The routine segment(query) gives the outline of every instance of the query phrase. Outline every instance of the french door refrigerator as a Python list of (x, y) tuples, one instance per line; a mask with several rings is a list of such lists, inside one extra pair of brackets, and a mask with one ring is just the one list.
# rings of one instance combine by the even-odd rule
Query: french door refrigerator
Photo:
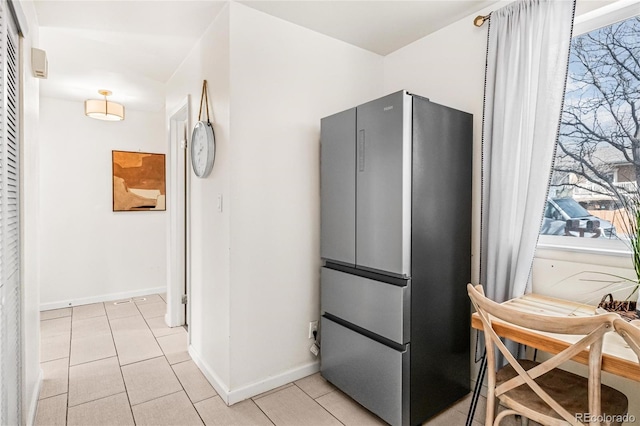
[(470, 114), (440, 105), (404, 90), (321, 119), (321, 255), (323, 262), (321, 273), (321, 373), (330, 382), (391, 425), (416, 425), (439, 412), (468, 393), (470, 384), (470, 309), (466, 290), (471, 268), (471, 211), (472, 118)]

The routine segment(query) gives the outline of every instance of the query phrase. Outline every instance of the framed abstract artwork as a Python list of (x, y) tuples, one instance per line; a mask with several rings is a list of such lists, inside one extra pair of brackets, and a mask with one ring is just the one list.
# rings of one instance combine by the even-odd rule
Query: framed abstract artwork
[(165, 166), (165, 155), (161, 154), (123, 151), (113, 151), (112, 152), (113, 207), (113, 211), (148, 211), (153, 210), (162, 211), (166, 210), (166, 189)]

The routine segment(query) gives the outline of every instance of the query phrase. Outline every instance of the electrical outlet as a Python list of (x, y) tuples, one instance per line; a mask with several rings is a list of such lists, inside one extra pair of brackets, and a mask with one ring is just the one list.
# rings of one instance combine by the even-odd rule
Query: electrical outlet
[(318, 321), (312, 321), (309, 323), (309, 327), (308, 338), (310, 338), (310, 339), (314, 337), (313, 334), (314, 331), (317, 331), (318, 327)]

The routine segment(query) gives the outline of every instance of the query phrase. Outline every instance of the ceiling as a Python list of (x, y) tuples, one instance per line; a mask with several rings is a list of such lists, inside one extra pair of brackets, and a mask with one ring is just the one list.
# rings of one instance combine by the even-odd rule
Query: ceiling
[(496, 2), (496, 0), (391, 1), (296, 1), (240, 0), (239, 2), (253, 8), (381, 55), (386, 55), (462, 18)]
[[(48, 53), (49, 77), (41, 82), (41, 95), (72, 100), (97, 98), (99, 88), (113, 91), (112, 100), (123, 103), (129, 109), (155, 111), (163, 110), (164, 102), (164, 85), (187, 55), (192, 47), (227, 2), (206, 0), (139, 1), (125, 0), (96, 1), (92, 0), (35, 0), (40, 30), (40, 47)], [(246, 0), (239, 3), (382, 55), (392, 52), (447, 25), (493, 4), (496, 0), (328, 1), (295, 1)]]
[(172, 1), (70, 1), (40, 0), (35, 2), (39, 26), (40, 48), (46, 50), (49, 68), (48, 79), (40, 81), (41, 94), (45, 96), (82, 101), (89, 98), (99, 98), (98, 89), (107, 89), (113, 92), (112, 100), (123, 103), (128, 109), (159, 111), (164, 107), (164, 85), (224, 5), (225, 2), (176, 0)]

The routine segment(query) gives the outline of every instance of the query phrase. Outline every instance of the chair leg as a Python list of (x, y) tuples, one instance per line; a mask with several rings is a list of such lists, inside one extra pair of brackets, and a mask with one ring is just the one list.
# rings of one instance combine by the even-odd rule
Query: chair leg
[(491, 395), (487, 395), (486, 402), (486, 412), (485, 425), (493, 425), (496, 417), (497, 402), (496, 404), (497, 399)]

